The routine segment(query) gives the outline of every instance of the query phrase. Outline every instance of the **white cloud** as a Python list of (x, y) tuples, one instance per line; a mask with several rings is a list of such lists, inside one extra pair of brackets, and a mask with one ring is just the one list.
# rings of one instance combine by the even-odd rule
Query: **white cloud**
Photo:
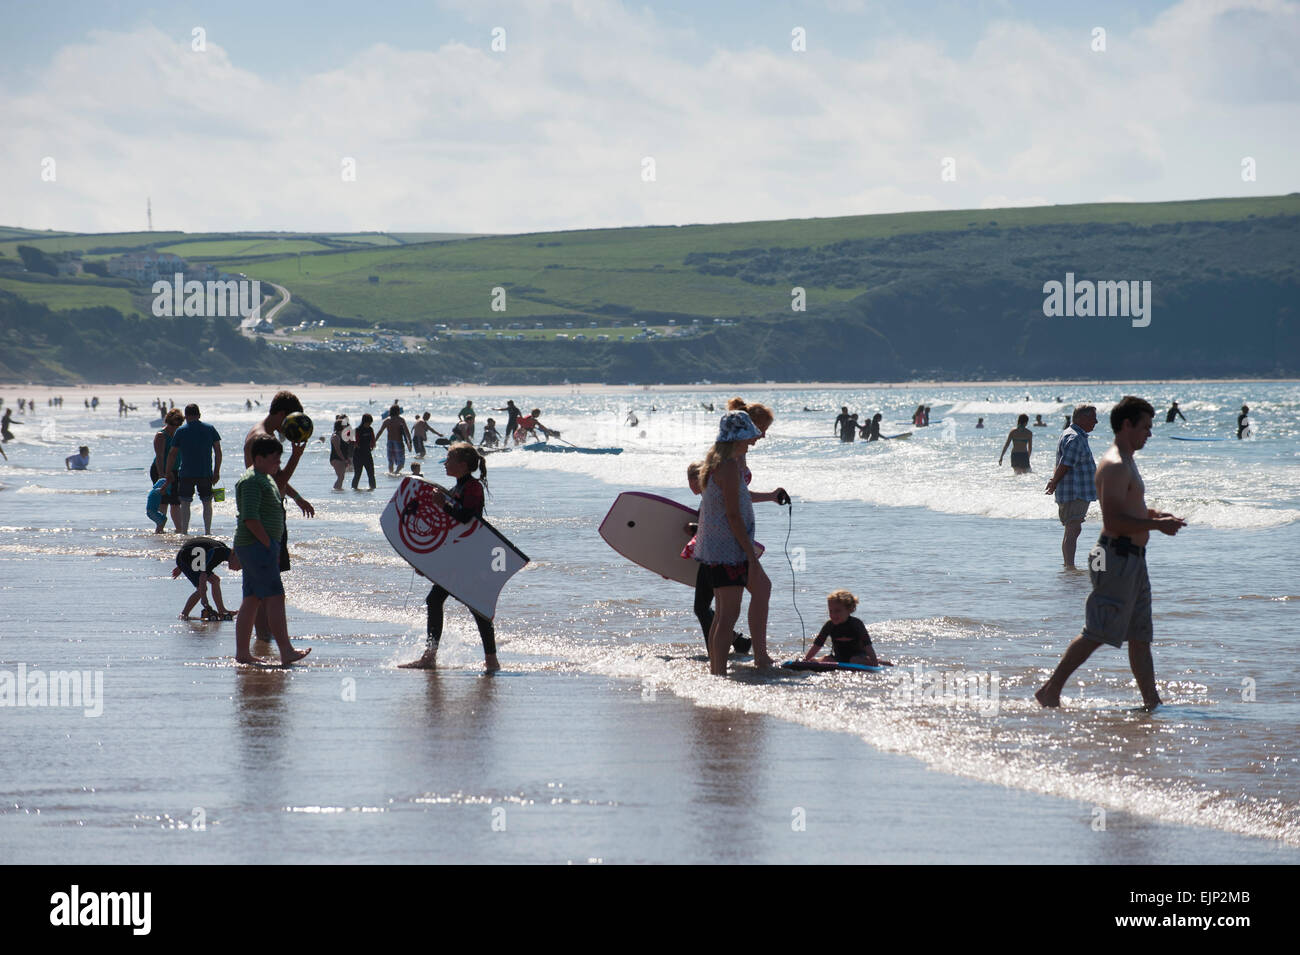
[[(298, 78), (269, 79), (210, 40), (205, 54), (147, 24), (126, 32), (96, 32), (58, 51), (27, 93), (0, 92), (0, 173), (11, 186), (0, 197), (0, 223), (103, 231), (141, 228), (145, 195), (153, 196), (156, 227), (201, 230), (265, 229), (523, 231), (600, 226), (844, 215), (919, 209), (1078, 202), (1119, 194), (1154, 200), (1297, 189), (1296, 76), (1297, 4), (1274, 0), (1187, 0), (1128, 36), (1110, 32), (1106, 53), (1091, 53), (1086, 36), (1001, 20), (989, 23), (968, 57), (954, 58), (936, 46), (904, 38), (879, 43), (870, 59), (732, 46), (695, 35), (613, 2), (533, 0), (512, 13), (504, 55), (488, 50), (491, 15), (464, 8), (483, 23), (480, 47), (460, 42), (425, 51), (370, 45), (334, 69)], [(1243, 154), (1260, 158), (1261, 181), (1242, 184), (1238, 162)], [(38, 179), (43, 156), (59, 161), (56, 184)], [(344, 156), (357, 160), (357, 182), (342, 182), (339, 164)], [(957, 159), (957, 182), (940, 182), (940, 160)], [(658, 181), (641, 181), (643, 156), (655, 157)]]

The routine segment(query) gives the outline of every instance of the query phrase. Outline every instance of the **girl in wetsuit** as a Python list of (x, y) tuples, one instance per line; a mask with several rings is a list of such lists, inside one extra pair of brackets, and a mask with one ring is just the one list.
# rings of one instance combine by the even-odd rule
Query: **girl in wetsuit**
[[(465, 524), (483, 516), (486, 473), (486, 463), (475, 447), (467, 442), (458, 442), (448, 448), (445, 469), (447, 475), (456, 479), (454, 487), (449, 490), (437, 487), (434, 500), (455, 520)], [(435, 667), (437, 652), (442, 633), (444, 604), (451, 593), (435, 582), (426, 599), (427, 609), (427, 637), (426, 648), (420, 659), (399, 666), (403, 668), (431, 669)], [(485, 654), (485, 670), (491, 672), (501, 668), (496, 655), (494, 624), (492, 620), (470, 609), (477, 625)], [(479, 471), (479, 477), (472, 476), (474, 471)]]
[(361, 423), (354, 431), (353, 465), (354, 469), (352, 488), (357, 490), (363, 470), (367, 473), (370, 489), (374, 490), (376, 486), (374, 464), (372, 452), (376, 442), (375, 434), (372, 427), (373, 417), (368, 412), (362, 415)]

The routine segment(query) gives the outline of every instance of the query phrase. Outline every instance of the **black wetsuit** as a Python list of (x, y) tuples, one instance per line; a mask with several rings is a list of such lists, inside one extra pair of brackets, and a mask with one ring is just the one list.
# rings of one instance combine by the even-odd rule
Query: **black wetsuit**
[(1173, 423), (1176, 416), (1186, 421), (1186, 419), (1176, 405), (1168, 410), (1166, 419), (1166, 423)]
[(820, 650), (829, 636), (832, 642), (832, 649), (837, 662), (850, 662), (853, 657), (864, 655), (871, 646), (871, 641), (864, 623), (858, 618), (851, 616), (843, 624), (837, 625), (828, 620), (821, 629), (814, 641), (814, 647)]
[(1237, 439), (1242, 439), (1244, 431), (1248, 425), (1246, 423), (1248, 416), (1248, 412), (1244, 412), (1238, 415), (1237, 424)]
[(518, 408), (512, 404), (508, 404), (506, 408), (508, 416), (508, 418), (505, 430), (506, 439), (509, 440), (513, 437), (518, 419), (520, 415)]
[(376, 485), (372, 447), (374, 436), (373, 428), (367, 425), (360, 425), (354, 431), (355, 443), (353, 453), (354, 474), (352, 484), (353, 489), (358, 488), (363, 469), (367, 474), (370, 489), (374, 489)]
[[(459, 522), (466, 523), (481, 517), (484, 505), (484, 493), (482, 483), (467, 474), (461, 477), (450, 491), (450, 499), (444, 506), (444, 510)], [(435, 582), (426, 599), (427, 611), (427, 649), (436, 651), (442, 634), (444, 604), (451, 593)], [(470, 608), (479, 631), (485, 654), (496, 654), (494, 622)]]
[(851, 416), (847, 413), (841, 413), (835, 420), (835, 426), (838, 427), (841, 441), (846, 442), (850, 442), (854, 441), (855, 435), (855, 427)]

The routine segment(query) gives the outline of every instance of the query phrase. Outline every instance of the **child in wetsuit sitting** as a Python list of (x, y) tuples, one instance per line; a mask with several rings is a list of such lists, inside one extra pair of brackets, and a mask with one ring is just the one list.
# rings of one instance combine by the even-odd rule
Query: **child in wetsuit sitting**
[(828, 595), (827, 602), (829, 620), (824, 624), (807, 653), (805, 660), (813, 660), (828, 638), (832, 641), (832, 653), (823, 658), (823, 662), (855, 663), (870, 666), (893, 666), (889, 661), (879, 659), (876, 655), (864, 622), (851, 615), (857, 607), (857, 598), (846, 590), (837, 590)]

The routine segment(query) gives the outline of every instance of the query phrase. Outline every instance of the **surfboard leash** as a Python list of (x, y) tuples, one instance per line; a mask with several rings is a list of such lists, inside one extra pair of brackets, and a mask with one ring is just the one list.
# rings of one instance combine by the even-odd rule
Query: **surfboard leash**
[(791, 571), (792, 589), (792, 604), (801, 624), (801, 635), (805, 656), (807, 651), (806, 628), (802, 615), (798, 608), (795, 575), (795, 571), (788, 547), (792, 531), (792, 519), (793, 505), (787, 494), (788, 526), (787, 535), (783, 548)]

